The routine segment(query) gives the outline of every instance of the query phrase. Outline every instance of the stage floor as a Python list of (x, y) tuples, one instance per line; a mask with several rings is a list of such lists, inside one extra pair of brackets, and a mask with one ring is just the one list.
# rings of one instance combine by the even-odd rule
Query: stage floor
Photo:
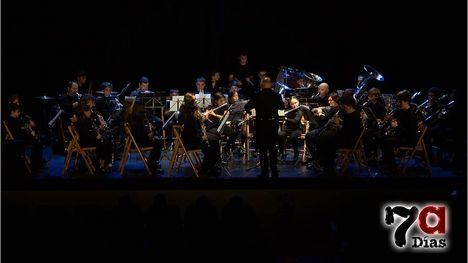
[[(119, 160), (115, 162), (110, 172), (103, 175), (95, 175), (94, 177), (116, 180), (135, 178), (163, 178), (167, 177), (174, 178), (187, 178), (194, 177), (194, 174), (190, 168), (188, 162), (183, 163), (180, 169), (174, 169), (169, 177), (167, 173), (169, 154), (163, 155), (161, 162), (163, 173), (155, 175), (147, 175), (143, 164), (137, 154), (132, 154), (129, 158), (123, 176), (118, 172)], [(38, 174), (33, 177), (37, 179), (68, 179), (91, 178), (92, 176), (86, 174), (85, 169), (76, 169), (73, 165), (73, 158), (71, 164), (71, 169), (68, 174), (62, 175), (64, 160), (64, 155), (54, 155), (49, 148), (45, 148), (44, 158), (49, 161), (49, 167), (43, 170)], [(227, 164), (218, 178), (223, 179), (246, 178), (255, 178), (260, 172), (260, 168), (255, 165), (259, 162), (253, 156), (249, 162), (244, 163), (241, 157), (235, 155), (232, 161)], [(313, 169), (308, 169), (306, 164), (301, 164), (295, 165), (290, 154), (285, 162), (279, 162), (280, 178), (324, 178), (315, 173)], [(376, 166), (369, 169), (359, 169), (351, 163), (349, 173), (346, 177), (361, 178), (385, 178), (394, 176), (383, 174)], [(432, 166), (432, 177), (439, 178), (453, 178), (459, 175), (453, 171), (436, 166)], [(422, 178), (430, 176), (428, 171), (421, 167), (415, 166), (414, 165), (408, 169), (406, 177), (413, 177)]]

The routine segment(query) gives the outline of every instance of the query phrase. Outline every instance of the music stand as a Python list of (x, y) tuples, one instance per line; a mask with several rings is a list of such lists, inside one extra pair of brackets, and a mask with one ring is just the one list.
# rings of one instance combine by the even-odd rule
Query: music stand
[(209, 106), (211, 105), (211, 94), (197, 94), (195, 95), (196, 101), (196, 103), (199, 108), (205, 109)]
[(184, 96), (172, 96), (172, 100), (169, 100), (169, 111), (179, 111), (181, 105), (182, 105), (184, 98)]

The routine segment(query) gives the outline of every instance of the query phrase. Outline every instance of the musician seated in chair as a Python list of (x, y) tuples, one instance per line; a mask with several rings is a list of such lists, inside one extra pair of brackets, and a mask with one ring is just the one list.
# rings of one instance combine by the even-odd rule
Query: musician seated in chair
[(134, 137), (136, 142), (140, 148), (153, 146), (153, 149), (148, 158), (148, 164), (150, 169), (155, 173), (163, 173), (160, 163), (161, 151), (162, 153), (163, 144), (160, 136), (161, 134), (159, 129), (157, 129), (148, 117), (145, 111), (144, 105), (140, 104), (135, 104), (131, 112), (126, 121), (130, 125), (130, 129)]
[(207, 176), (215, 176), (219, 175), (220, 169), (219, 171), (220, 150), (219, 142), (220, 138), (218, 133), (208, 132), (203, 123), (209, 116), (200, 113), (195, 101), (195, 96), (191, 93), (187, 93), (184, 97), (184, 103), (181, 107), (180, 112), (179, 119), (183, 125), (182, 140), (187, 151), (192, 150), (201, 149), (204, 154), (202, 168), (202, 173)]
[(286, 142), (288, 135), (294, 151), (294, 155), (293, 160), (297, 161), (299, 153), (298, 149), (299, 143), (299, 139), (302, 133), (301, 122), (302, 116), (302, 112), (299, 108), (299, 102), (297, 98), (294, 97), (290, 99), (289, 105), (291, 111), (286, 114), (285, 118), (284, 129), (278, 133), (279, 143), (279, 147), (280, 157), (285, 160), (286, 156), (286, 152), (285, 150)]
[(138, 86), (138, 88), (130, 93), (130, 96), (139, 98), (143, 94), (149, 91), (149, 80), (147, 77), (143, 76), (139, 79)]
[(42, 160), (43, 146), (40, 140), (39, 141), (37, 130), (33, 129), (29, 120), (25, 116), (21, 114), (21, 110), (18, 104), (9, 104), (9, 114), (6, 120), (7, 125), (14, 139), (14, 144), (22, 147), (27, 146), (31, 146), (31, 168), (33, 172), (46, 167), (45, 166), (43, 160)]
[(107, 120), (117, 106), (117, 102), (115, 98), (111, 96), (112, 90), (112, 83), (108, 82), (103, 82), (100, 86), (102, 93), (102, 95), (98, 96), (96, 100), (96, 111), (106, 120)]
[(414, 147), (418, 139), (418, 121), (414, 111), (411, 109), (410, 100), (410, 93), (406, 89), (397, 93), (396, 98), (397, 108), (391, 116), (387, 116), (386, 119), (390, 122), (387, 130), (382, 140), (382, 154), (384, 165), (388, 172), (396, 172), (396, 166), (394, 153), (394, 149), (401, 146)]
[(326, 83), (321, 83), (318, 87), (318, 93), (312, 97), (312, 102), (318, 104), (318, 106), (328, 106), (329, 89), (329, 85)]
[(334, 92), (328, 96), (328, 106), (324, 106), (311, 109), (314, 116), (314, 118), (309, 120), (310, 122), (310, 130), (313, 131), (313, 130), (321, 127), (327, 123), (329, 119), (333, 116), (338, 112), (340, 108), (340, 103), (339, 105), (340, 98), (338, 94)]
[(336, 112), (322, 128), (307, 136), (306, 138), (309, 149), (316, 149), (316, 158), (320, 167), (318, 167), (317, 172), (322, 174), (333, 175), (335, 174), (334, 165), (335, 156), (337, 148), (345, 148), (349, 149), (353, 147), (357, 140), (362, 129), (361, 114), (356, 108), (356, 102), (352, 94), (348, 95), (344, 95), (340, 100), (341, 108), (339, 112)]
[(80, 147), (96, 147), (96, 159), (99, 165), (99, 172), (107, 172), (110, 164), (111, 164), (112, 144), (106, 134), (106, 124), (103, 118), (93, 110), (95, 99), (90, 95), (83, 95), (79, 102), (78, 111), (75, 117), (77, 121), (73, 123), (79, 136), (79, 143)]

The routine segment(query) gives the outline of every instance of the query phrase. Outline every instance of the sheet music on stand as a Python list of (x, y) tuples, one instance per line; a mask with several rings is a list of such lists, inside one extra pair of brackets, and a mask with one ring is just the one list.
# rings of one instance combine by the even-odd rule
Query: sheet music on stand
[(196, 104), (199, 108), (203, 108), (204, 109), (211, 105), (211, 94), (196, 94), (195, 96), (196, 100)]
[(179, 111), (180, 108), (183, 103), (184, 99), (184, 96), (172, 96), (172, 99), (168, 101), (169, 103), (169, 111)]

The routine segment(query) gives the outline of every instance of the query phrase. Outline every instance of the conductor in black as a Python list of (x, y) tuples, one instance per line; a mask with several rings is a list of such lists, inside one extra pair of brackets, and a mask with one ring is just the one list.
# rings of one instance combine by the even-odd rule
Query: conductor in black
[(264, 178), (268, 178), (270, 168), (272, 177), (278, 177), (277, 158), (277, 147), (279, 122), (278, 117), (278, 110), (284, 110), (284, 105), (281, 96), (272, 89), (272, 81), (268, 76), (262, 79), (260, 84), (261, 90), (253, 96), (245, 106), (245, 110), (249, 113), (251, 109), (256, 109), (256, 143), (259, 150), (260, 156), (261, 173), (259, 177)]

